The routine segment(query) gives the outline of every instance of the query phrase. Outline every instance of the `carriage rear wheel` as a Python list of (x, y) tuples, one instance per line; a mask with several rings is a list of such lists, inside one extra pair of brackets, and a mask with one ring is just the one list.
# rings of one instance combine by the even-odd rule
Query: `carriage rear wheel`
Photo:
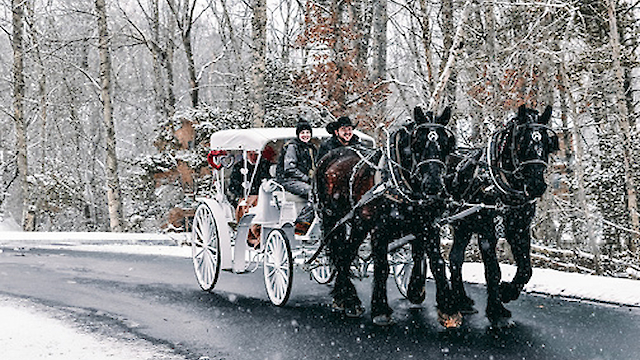
[(196, 211), (193, 222), (191, 248), (192, 246), (192, 259), (197, 280), (201, 288), (206, 291), (211, 291), (214, 287), (217, 281), (219, 275), (221, 258), (220, 257), (219, 236), (216, 221), (210, 208), (205, 204), (201, 204)]
[(328, 283), (332, 281), (335, 274), (333, 267), (330, 265), (329, 260), (327, 256), (320, 256), (316, 261), (313, 266), (314, 266), (311, 271), (311, 275), (314, 280), (318, 283), (323, 285)]
[(407, 298), (407, 292), (411, 274), (414, 265), (411, 251), (411, 247), (408, 243), (391, 254), (390, 262), (396, 285), (399, 291), (403, 297)]
[(284, 232), (280, 229), (274, 229), (267, 236), (264, 246), (263, 268), (265, 285), (268, 297), (273, 304), (277, 306), (284, 306), (290, 296), (293, 279), (293, 262), (291, 248), (288, 240)]

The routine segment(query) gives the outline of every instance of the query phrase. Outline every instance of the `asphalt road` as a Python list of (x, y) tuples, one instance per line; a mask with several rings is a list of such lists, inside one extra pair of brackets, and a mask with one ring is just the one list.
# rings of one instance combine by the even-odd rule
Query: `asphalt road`
[[(467, 285), (469, 293), (476, 301), (480, 314), (465, 317), (465, 326), (453, 331), (443, 329), (436, 321), (433, 282), (427, 284), (428, 297), (422, 307), (413, 307), (401, 297), (390, 279), (389, 296), (396, 324), (388, 329), (373, 326), (368, 311), (363, 319), (347, 319), (330, 311), (329, 287), (317, 284), (304, 272), (296, 270), (291, 298), (285, 307), (279, 308), (268, 303), (260, 269), (255, 273), (239, 275), (223, 272), (213, 293), (201, 292), (194, 277), (190, 259), (178, 257), (37, 249), (21, 251), (1, 247), (0, 260), (0, 294), (27, 299), (63, 311), (88, 330), (126, 339), (141, 338), (175, 349), (176, 353), (190, 359), (381, 359), (627, 359), (640, 359), (640, 310), (537, 296), (525, 295), (507, 307), (513, 311), (516, 327), (493, 332), (484, 316), (484, 286)], [(371, 283), (366, 279), (355, 283), (367, 306)]]

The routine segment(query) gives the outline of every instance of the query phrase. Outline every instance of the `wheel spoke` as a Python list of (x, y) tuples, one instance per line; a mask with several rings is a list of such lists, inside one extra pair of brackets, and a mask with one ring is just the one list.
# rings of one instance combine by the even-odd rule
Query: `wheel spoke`
[(219, 242), (215, 219), (212, 212), (207, 206), (203, 204), (196, 211), (194, 218), (193, 229), (192, 258), (197, 279), (200, 285), (203, 290), (210, 290), (214, 287), (218, 277), (220, 256)]
[(290, 250), (287, 239), (283, 231), (278, 229), (275, 229), (270, 232), (265, 241), (264, 264), (264, 275), (266, 290), (271, 301), (276, 305), (280, 306), (287, 302), (292, 285), (291, 260)]
[(268, 278), (273, 278), (275, 273), (276, 273), (276, 269), (273, 267), (269, 267), (269, 269), (265, 276), (270, 277)]

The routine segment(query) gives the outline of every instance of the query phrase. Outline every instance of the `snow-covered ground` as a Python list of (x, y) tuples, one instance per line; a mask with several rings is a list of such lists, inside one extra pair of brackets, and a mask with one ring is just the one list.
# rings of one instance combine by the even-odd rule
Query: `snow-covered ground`
[[(179, 359), (164, 349), (141, 340), (122, 342), (88, 333), (50, 310), (25, 301), (0, 296), (0, 347), (3, 351), (2, 359), (12, 360), (44, 358), (48, 359), (83, 360), (88, 358), (95, 359), (125, 360), (134, 359)], [(117, 234), (117, 238), (113, 238), (113, 234), (97, 233), (24, 233), (3, 231), (0, 226), (0, 245), (36, 247), (63, 247), (68, 249), (106, 251), (146, 254), (156, 254), (189, 258), (191, 254), (190, 247), (179, 245), (183, 242), (180, 236), (153, 235), (145, 234)], [(561, 296), (578, 299), (630, 306), (640, 306), (640, 281), (568, 273), (545, 269), (534, 269), (532, 278), (524, 291), (535, 293)], [(484, 284), (483, 266), (477, 263), (466, 263), (463, 269), (464, 281)], [(512, 265), (502, 265), (503, 278), (510, 279), (516, 270)]]

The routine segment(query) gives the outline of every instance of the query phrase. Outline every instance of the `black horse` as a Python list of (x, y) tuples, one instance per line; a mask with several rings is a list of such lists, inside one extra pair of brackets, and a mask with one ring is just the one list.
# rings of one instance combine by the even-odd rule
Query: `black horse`
[(436, 120), (431, 112), (425, 114), (418, 106), (414, 111), (414, 121), (391, 134), (386, 147), (370, 153), (358, 148), (339, 148), (326, 155), (318, 164), (316, 173), (317, 197), (320, 213), (322, 217), (328, 256), (336, 270), (336, 276), (333, 292), (333, 307), (351, 317), (360, 317), (364, 310), (350, 277), (350, 268), (365, 237), (370, 234), (374, 272), (371, 311), (374, 324), (385, 325), (392, 323), (391, 315), (392, 309), (388, 306), (386, 284), (389, 271), (387, 248), (390, 241), (407, 234), (413, 234), (412, 252), (414, 265), (406, 297), (414, 303), (421, 303), (425, 298), (426, 271), (424, 257), (427, 253), (437, 286), (437, 306), (441, 323), (456, 323), (462, 320), (450, 300), (451, 292), (440, 251), (439, 232), (434, 223), (434, 219), (442, 214), (445, 208), (443, 180), (446, 156), (455, 149), (455, 138), (445, 126), (450, 118), (450, 108), (446, 109)]
[[(521, 105), (518, 110), (517, 116), (493, 134), (485, 148), (461, 150), (449, 157), (445, 179), (447, 189), (459, 206), (448, 219), (454, 229), (454, 242), (449, 256), (452, 288), (461, 313), (475, 313), (474, 302), (466, 295), (462, 280), (462, 268), (465, 250), (473, 233), (477, 234), (484, 265), (488, 296), (486, 315), (493, 325), (504, 326), (510, 323), (511, 312), (502, 305), (518, 298), (521, 291), (532, 275), (530, 255), (530, 225), (535, 213), (535, 200), (542, 196), (547, 187), (544, 176), (550, 154), (558, 150), (558, 137), (548, 126), (552, 111), (549, 105), (541, 115), (535, 110)], [(499, 238), (506, 238), (518, 269), (511, 282), (501, 282), (501, 273), (496, 253), (496, 246)]]

